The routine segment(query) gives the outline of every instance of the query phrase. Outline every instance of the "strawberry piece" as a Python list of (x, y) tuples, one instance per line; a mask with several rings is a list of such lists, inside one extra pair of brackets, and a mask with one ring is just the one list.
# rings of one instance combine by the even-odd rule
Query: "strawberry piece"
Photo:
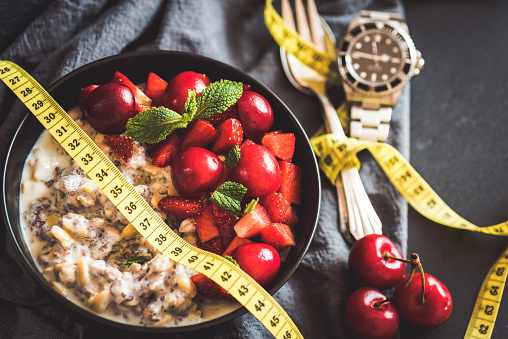
[(211, 123), (204, 119), (200, 119), (194, 122), (193, 122), (186, 128), (184, 133), (182, 137), (182, 144), (181, 148), (184, 150), (190, 147), (205, 147), (216, 139), (218, 135), (218, 133)]
[(169, 213), (180, 219), (184, 219), (189, 218), (196, 217), (200, 215), (203, 208), (203, 203), (198, 199), (192, 199), (186, 198), (179, 196), (166, 196), (159, 201), (158, 206), (160, 209)]
[(110, 81), (113, 83), (120, 83), (125, 85), (130, 88), (135, 98), (135, 103), (139, 105), (150, 105), (152, 104), (152, 100), (140, 89), (136, 86), (135, 86), (133, 82), (120, 72), (116, 71), (112, 80)]
[(212, 280), (203, 274), (198, 274), (190, 278), (196, 287), (197, 291), (203, 296), (210, 299), (231, 299), (232, 297), (228, 292), (217, 284)]
[(271, 151), (278, 159), (287, 161), (291, 161), (294, 154), (295, 146), (295, 137), (293, 133), (277, 133), (273, 132), (271, 133), (267, 133), (262, 139), (261, 143)]
[(105, 135), (105, 139), (107, 143), (115, 155), (121, 159), (124, 163), (128, 163), (132, 157), (133, 153), (133, 139), (129, 137), (123, 137), (117, 136)]
[(224, 252), (225, 248), (224, 244), (220, 236), (212, 239), (205, 242), (203, 242), (199, 240), (197, 241), (196, 246), (201, 249), (220, 255)]
[(152, 99), (152, 105), (157, 107), (163, 105), (165, 90), (167, 86), (167, 82), (161, 78), (157, 74), (150, 72), (147, 79), (146, 90), (146, 95)]
[(240, 237), (245, 238), (249, 238), (257, 236), (261, 233), (264, 228), (271, 224), (271, 221), (265, 209), (261, 204), (257, 203), (252, 213), (244, 215), (236, 224), (234, 227), (236, 234)]
[(88, 97), (88, 96), (95, 88), (100, 87), (97, 85), (90, 85), (86, 87), (82, 89), (81, 88), (79, 99), (79, 106), (82, 113), (85, 114), (85, 107), (84, 109), (85, 102)]
[(231, 118), (239, 119), (238, 107), (236, 105), (232, 105), (234, 106), (231, 106), (227, 109), (224, 112), (215, 114), (208, 118), (208, 120), (213, 126), (217, 126), (224, 122), (225, 121)]
[(222, 256), (230, 256), (233, 251), (239, 246), (245, 243), (252, 243), (252, 241), (251, 240), (247, 238), (243, 238), (236, 236), (231, 242), (226, 249), (222, 254)]
[(260, 235), (261, 241), (274, 247), (277, 251), (281, 251), (288, 247), (296, 245), (295, 239), (290, 226), (282, 223), (271, 223), (268, 227), (264, 228)]
[(278, 192), (274, 193), (264, 197), (261, 197), (259, 202), (264, 206), (272, 222), (277, 223), (284, 223), (294, 227), (298, 220), (296, 213), (293, 209), (290, 202), (284, 197), (284, 195)]
[(179, 138), (176, 133), (172, 133), (164, 140), (158, 143), (153, 152), (151, 153), (152, 163), (155, 166), (163, 168), (171, 164), (176, 154), (180, 148), (181, 143)]
[(219, 231), (215, 222), (214, 218), (211, 203), (204, 208), (201, 214), (195, 217), (196, 231), (201, 242), (205, 243), (215, 238), (219, 237)]
[(256, 143), (250, 139), (248, 139), (244, 140), (244, 141), (240, 147), (241, 149), (249, 145), (254, 144)]
[(243, 138), (243, 130), (240, 121), (234, 118), (230, 118), (219, 125), (217, 129), (218, 133), (217, 139), (212, 143), (212, 152), (216, 153), (227, 152), (236, 144), (241, 145)]
[(239, 219), (239, 217), (228, 211), (218, 208), (214, 202), (211, 202), (212, 210), (215, 222), (219, 230), (220, 236), (225, 237), (235, 237), (236, 235), (234, 228), (235, 225)]
[(283, 194), (286, 199), (291, 202), (300, 206), (301, 202), (301, 177), (302, 175), (301, 168), (287, 161), (279, 161), (279, 166), (281, 170), (282, 174), (282, 179), (280, 187), (278, 191)]

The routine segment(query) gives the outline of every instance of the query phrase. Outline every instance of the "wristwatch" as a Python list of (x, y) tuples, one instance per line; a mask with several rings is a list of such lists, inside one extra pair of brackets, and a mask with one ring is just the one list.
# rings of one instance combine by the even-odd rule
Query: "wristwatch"
[(402, 92), (404, 86), (412, 76), (419, 74), (424, 62), (420, 52), (416, 49), (408, 31), (407, 24), (400, 19), (400, 14), (394, 13), (371, 11), (361, 11), (360, 16), (353, 20), (338, 48), (338, 63), (346, 98), (351, 108), (351, 114), (350, 137), (374, 141), (386, 141), (389, 133), (389, 126), (392, 114), (392, 110)]

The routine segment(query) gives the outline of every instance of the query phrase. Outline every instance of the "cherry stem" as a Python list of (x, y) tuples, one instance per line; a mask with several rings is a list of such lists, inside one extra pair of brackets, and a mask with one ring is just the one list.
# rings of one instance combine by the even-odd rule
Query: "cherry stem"
[(411, 263), (413, 262), (409, 259), (406, 259), (395, 257), (390, 254), (387, 251), (384, 255), (384, 259), (387, 260), (387, 259), (391, 259), (399, 261), (406, 263)]

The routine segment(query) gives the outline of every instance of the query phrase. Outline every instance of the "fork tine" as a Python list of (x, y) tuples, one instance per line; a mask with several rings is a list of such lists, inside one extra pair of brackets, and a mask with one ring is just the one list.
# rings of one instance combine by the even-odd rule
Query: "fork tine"
[(305, 9), (302, 0), (296, 0), (295, 3), (296, 22), (297, 24), (298, 32), (304, 40), (308, 42), (312, 42), (312, 39)]
[(327, 51), (325, 33), (321, 24), (321, 21), (317, 9), (316, 4), (314, 0), (308, 0), (307, 3), (308, 13), (310, 32), (312, 37), (312, 41), (315, 46), (322, 51)]
[(283, 19), (287, 26), (294, 31), (296, 31), (296, 27), (291, 6), (289, 2), (289, 0), (282, 0), (281, 8), (282, 16)]

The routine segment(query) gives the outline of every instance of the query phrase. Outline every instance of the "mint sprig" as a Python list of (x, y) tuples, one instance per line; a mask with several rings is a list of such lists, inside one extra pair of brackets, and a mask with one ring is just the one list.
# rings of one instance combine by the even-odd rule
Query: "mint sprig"
[(135, 140), (140, 142), (151, 143), (156, 143), (165, 139), (166, 137), (177, 129), (186, 128), (189, 123), (201, 119), (206, 119), (216, 114), (221, 113), (236, 103), (242, 94), (243, 90), (243, 84), (239, 82), (235, 82), (228, 80), (221, 80), (208, 85), (196, 99), (196, 92), (190, 89), (181, 115), (174, 111), (164, 107), (155, 107), (144, 111), (129, 119), (126, 125), (127, 134)]
[(141, 264), (149, 260), (148, 259), (148, 258), (144, 256), (130, 256), (126, 264), (124, 264), (125, 267), (129, 267), (133, 264), (135, 263), (139, 263)]
[(247, 188), (240, 184), (235, 182), (227, 181), (219, 186), (212, 194), (209, 200), (214, 202), (218, 208), (228, 211), (238, 216), (242, 216), (241, 206), (241, 202), (244, 196), (247, 191)]
[(246, 206), (243, 213), (244, 217), (247, 214), (252, 214), (253, 210), (254, 212), (255, 207), (259, 201), (259, 198), (255, 198), (257, 199), (252, 199)]
[(240, 267), (238, 263), (230, 256), (224, 256), (224, 258), (233, 263), (235, 266)]
[(230, 150), (227, 155), (225, 159), (224, 165), (228, 168), (236, 168), (241, 156), (241, 152), (240, 147), (236, 143)]

